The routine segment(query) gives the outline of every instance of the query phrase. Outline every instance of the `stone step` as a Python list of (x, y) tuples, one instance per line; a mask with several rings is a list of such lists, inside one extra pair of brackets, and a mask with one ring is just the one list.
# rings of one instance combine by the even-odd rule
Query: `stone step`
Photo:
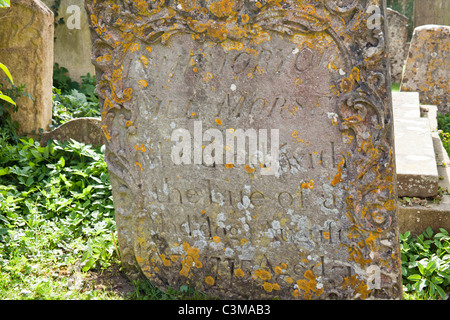
[(413, 236), (417, 236), (425, 231), (430, 226), (436, 234), (442, 228), (450, 231), (450, 195), (448, 191), (450, 188), (450, 159), (439, 136), (437, 121), (437, 106), (422, 105), (421, 110), (425, 116), (429, 119), (434, 148), (436, 155), (438, 173), (440, 178), (439, 181), (440, 192), (443, 196), (435, 201), (433, 200), (424, 202), (420, 201), (409, 205), (404, 202), (399, 202), (399, 222), (400, 232), (404, 233), (409, 230)]
[(393, 92), (393, 107), (394, 121), (396, 164), (397, 170), (398, 196), (401, 197), (405, 196), (426, 198), (436, 196), (438, 192), (438, 186), (439, 178), (434, 147), (428, 118), (420, 118), (420, 111), (419, 94), (416, 92)]

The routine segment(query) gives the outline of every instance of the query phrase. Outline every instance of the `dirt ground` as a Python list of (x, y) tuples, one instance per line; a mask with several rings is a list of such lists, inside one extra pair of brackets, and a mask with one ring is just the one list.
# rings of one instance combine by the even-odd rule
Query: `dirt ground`
[(134, 287), (130, 281), (122, 273), (117, 265), (110, 266), (108, 269), (94, 272), (88, 272), (86, 276), (83, 280), (84, 283), (90, 285), (92, 289), (99, 290), (104, 290), (113, 294), (118, 295), (125, 299), (134, 291)]

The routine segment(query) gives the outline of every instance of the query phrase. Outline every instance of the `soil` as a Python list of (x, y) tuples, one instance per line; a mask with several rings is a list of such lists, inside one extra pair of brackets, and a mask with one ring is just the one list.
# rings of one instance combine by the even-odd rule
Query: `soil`
[(118, 265), (113, 265), (107, 269), (96, 271), (89, 271), (86, 275), (83, 282), (93, 287), (90, 288), (97, 290), (103, 290), (120, 296), (125, 300), (135, 289), (133, 285), (125, 275), (121, 271)]

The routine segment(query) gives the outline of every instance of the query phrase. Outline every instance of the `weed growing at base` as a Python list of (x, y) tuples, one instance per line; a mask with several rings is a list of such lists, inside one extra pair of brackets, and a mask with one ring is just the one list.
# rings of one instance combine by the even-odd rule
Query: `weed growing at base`
[[(0, 298), (16, 299), (25, 296), (31, 298), (39, 298), (42, 288), (51, 286), (49, 278), (44, 276), (46, 270), (64, 269), (72, 265), (77, 261), (81, 261), (83, 272), (93, 268), (106, 268), (117, 259), (114, 214), (109, 177), (101, 149), (74, 142), (68, 143), (49, 143), (46, 147), (42, 147), (32, 139), (22, 140), (16, 145), (10, 144), (0, 137), (0, 270)], [(38, 275), (45, 277), (36, 283)]]
[(400, 234), (401, 246), (402, 274), (403, 280), (404, 297), (407, 299), (446, 299), (450, 288), (450, 237), (447, 231), (441, 228), (439, 233), (434, 234), (432, 228), (427, 228), (427, 230), (416, 238), (412, 237), (409, 231), (401, 235)]

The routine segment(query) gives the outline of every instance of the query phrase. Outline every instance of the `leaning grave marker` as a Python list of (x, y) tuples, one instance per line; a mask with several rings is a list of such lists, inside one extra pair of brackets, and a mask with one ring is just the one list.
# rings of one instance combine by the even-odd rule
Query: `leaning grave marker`
[[(93, 55), (98, 82), (97, 90), (103, 105), (103, 130), (107, 141), (105, 155), (111, 177), (122, 260), (131, 275), (141, 272), (162, 290), (187, 284), (209, 294), (227, 298), (264, 299), (401, 298), (401, 282), (396, 207), (396, 197), (389, 68), (386, 46), (384, 16), (385, 8), (371, 7), (376, 1), (224, 1), (192, 1), (138, 1), (126, 4), (120, 1), (88, 1), (86, 5), (91, 20)], [(235, 132), (258, 133), (260, 148), (254, 152), (264, 157), (226, 158), (234, 149), (223, 136)], [(189, 148), (173, 152), (181, 142), (189, 143)], [(174, 131), (182, 134), (174, 139)], [(268, 162), (263, 158), (279, 160)]]

